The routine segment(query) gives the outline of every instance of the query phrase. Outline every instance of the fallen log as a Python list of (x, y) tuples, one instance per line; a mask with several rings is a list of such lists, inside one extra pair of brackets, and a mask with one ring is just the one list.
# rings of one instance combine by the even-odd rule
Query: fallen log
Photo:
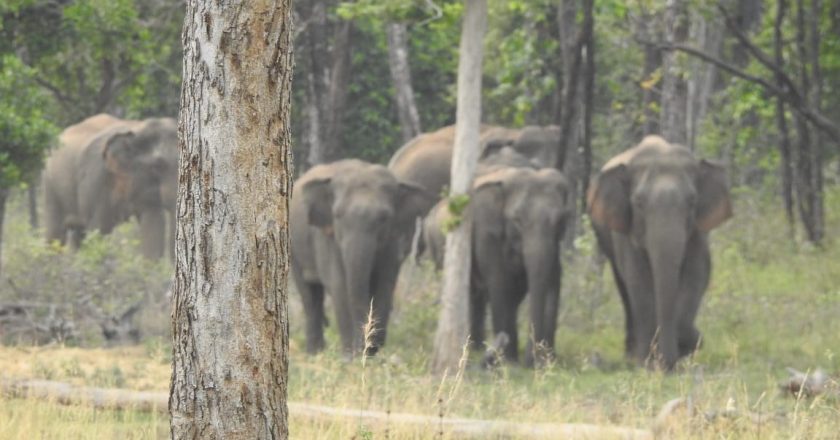
[[(580, 423), (557, 424), (543, 423), (521, 423), (497, 420), (486, 420), (463, 418), (437, 417), (422, 415), (336, 408), (311, 404), (288, 402), (289, 411), (292, 416), (320, 420), (333, 420), (344, 419), (373, 424), (412, 425), (436, 432), (454, 433), (462, 437), (485, 438), (490, 436), (497, 437), (527, 438), (602, 439), (650, 440), (654, 438), (650, 430), (622, 427), (614, 427)], [(66, 405), (86, 405), (101, 409), (130, 410), (168, 414), (168, 394), (164, 392), (149, 392), (76, 386), (61, 382), (41, 380), (7, 380), (0, 382), (0, 394), (13, 397), (46, 400)]]

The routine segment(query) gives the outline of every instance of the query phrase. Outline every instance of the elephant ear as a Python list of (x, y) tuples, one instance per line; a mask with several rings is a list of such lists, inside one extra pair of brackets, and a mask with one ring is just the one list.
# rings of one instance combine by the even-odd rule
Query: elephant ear
[(396, 196), (395, 205), (397, 215), (396, 219), (399, 230), (403, 231), (410, 230), (413, 232), (417, 217), (423, 216), (436, 201), (436, 197), (422, 187), (406, 182), (400, 182)]
[(132, 131), (116, 132), (105, 139), (102, 149), (102, 156), (109, 171), (116, 174), (123, 174), (129, 172), (132, 166), (132, 161), (136, 155), (133, 149), (135, 135)]
[(307, 212), (307, 220), (310, 225), (322, 228), (330, 228), (333, 223), (332, 207), (334, 202), (334, 195), (331, 176), (306, 182), (302, 188), (303, 197)]
[(626, 234), (630, 229), (632, 221), (632, 212), (630, 198), (630, 179), (629, 172), (626, 166), (621, 164), (604, 171), (599, 175), (590, 189), (587, 198), (587, 204), (589, 208), (589, 214), (592, 221), (598, 225), (607, 227), (612, 230)]
[(707, 232), (718, 226), (733, 215), (732, 209), (727, 175), (725, 169), (722, 165), (705, 160), (701, 160), (697, 184), (698, 195), (696, 220), (698, 229), (703, 232)]

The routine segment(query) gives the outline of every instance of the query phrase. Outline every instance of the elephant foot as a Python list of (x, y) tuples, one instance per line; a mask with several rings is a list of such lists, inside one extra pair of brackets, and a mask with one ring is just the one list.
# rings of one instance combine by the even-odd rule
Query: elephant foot
[(505, 358), (504, 354), (510, 342), (510, 338), (506, 332), (499, 332), (494, 339), (493, 343), (487, 346), (482, 362), (483, 367), (488, 369), (500, 365)]
[(556, 359), (556, 355), (554, 352), (553, 347), (549, 347), (544, 341), (533, 345), (530, 343), (526, 350), (525, 361), (525, 366), (529, 368), (543, 368), (552, 364), (553, 364)]
[(695, 328), (691, 328), (690, 331), (687, 331), (680, 335), (678, 342), (678, 347), (679, 357), (685, 357), (702, 347), (702, 334)]

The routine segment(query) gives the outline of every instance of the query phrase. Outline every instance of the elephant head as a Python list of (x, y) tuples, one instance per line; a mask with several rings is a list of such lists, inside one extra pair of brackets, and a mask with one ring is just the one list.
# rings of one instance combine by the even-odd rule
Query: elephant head
[[(604, 228), (627, 237), (633, 249), (644, 250), (639, 254), (617, 252), (615, 263), (624, 268), (624, 283), (633, 286), (646, 286), (653, 291), (653, 300), (647, 302), (650, 310), (637, 309), (632, 319), (657, 324), (635, 334), (636, 354), (638, 358), (647, 358), (651, 346), (655, 346), (658, 359), (666, 369), (671, 369), (686, 349), (680, 341), (690, 337), (685, 334), (693, 329), (693, 323), (679, 320), (692, 320), (697, 305), (686, 305), (698, 301), (707, 281), (697, 282), (692, 279), (707, 280), (708, 269), (702, 269), (706, 275), (690, 273), (695, 262), (687, 260), (697, 254), (697, 247), (705, 246), (705, 235), (733, 215), (726, 173), (722, 166), (706, 160), (697, 160), (685, 147), (669, 144), (661, 138), (651, 135), (638, 146), (617, 157), (608, 164), (596, 180), (588, 195), (589, 214), (596, 227)], [(638, 296), (651, 293), (633, 292), (631, 287), (629, 303), (640, 304), (646, 301)], [(629, 258), (628, 255), (643, 255), (647, 258)], [(646, 261), (623, 261), (630, 259)]]
[[(557, 169), (504, 168), (477, 178), (473, 186), (470, 216), (472, 220), (478, 269), (490, 293), (493, 311), (495, 332), (505, 331), (512, 339), (505, 355), (515, 360), (517, 348), (515, 320), (518, 298), (510, 298), (513, 294), (505, 290), (500, 284), (511, 286), (511, 279), (525, 277), (527, 293), (530, 297), (530, 317), (534, 346), (530, 342), (526, 355), (526, 364), (533, 365), (539, 346), (553, 352), (558, 307), (561, 272), (559, 248), (574, 204), (570, 186), (566, 178)], [(504, 269), (511, 278), (506, 280), (494, 279), (499, 268), (494, 269), (492, 253), (504, 255)], [(497, 318), (506, 321), (513, 328), (506, 328), (504, 323), (498, 323)]]
[(166, 185), (171, 185), (173, 170), (172, 165), (163, 153), (177, 144), (177, 137), (174, 129), (162, 120), (151, 119), (112, 131), (100, 137), (102, 158), (113, 185), (110, 191), (111, 205), (116, 206), (122, 221), (132, 215), (138, 218), (140, 225), (142, 252), (147, 257), (158, 258), (163, 255), (166, 225), (163, 214), (164, 205), (162, 188)]
[(355, 353), (365, 346), (362, 329), (372, 308), (375, 325), (373, 352), (384, 343), (392, 292), (399, 267), (397, 248), (398, 233), (422, 213), (432, 196), (419, 187), (398, 181), (387, 168), (355, 160), (347, 160), (322, 166), (329, 167), (331, 172), (323, 173), (316, 167), (311, 170), (317, 177), (303, 181), (301, 191), (308, 224), (320, 231), (330, 244), (331, 255), (319, 261), (321, 276), (327, 278), (324, 283), (334, 296), (338, 323), (345, 351)]
[(527, 126), (521, 129), (511, 129), (499, 127), (488, 129), (482, 136), (483, 149), (482, 157), (489, 157), (505, 147), (511, 148), (523, 156), (532, 160), (541, 167), (554, 167), (556, 163), (557, 153), (560, 143), (560, 128), (554, 124), (549, 126)]

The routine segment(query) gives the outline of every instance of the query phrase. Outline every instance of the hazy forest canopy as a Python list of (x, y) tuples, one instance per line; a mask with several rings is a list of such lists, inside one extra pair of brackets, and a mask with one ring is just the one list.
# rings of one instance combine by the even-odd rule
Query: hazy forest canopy
[[(577, 207), (566, 239), (556, 346), (558, 358), (534, 372), (511, 365), (442, 382), (427, 373), (439, 303), (440, 275), (428, 265), (406, 260), (400, 275), (385, 355), (362, 362), (342, 362), (336, 323), (326, 327), (326, 354), (307, 355), (301, 300), (296, 291), (289, 294), (291, 331), (290, 395), (293, 400), (356, 408), (542, 422), (559, 421), (552, 407), (564, 410), (563, 420), (645, 427), (664, 401), (684, 394), (696, 399), (710, 426), (701, 437), (752, 435), (766, 428), (772, 438), (836, 436), (839, 319), (838, 272), (840, 201), (840, 1), (813, 0), (489, 0), (482, 80), (482, 122), (507, 128), (559, 125), (558, 166), (572, 183)], [(0, 368), (25, 377), (140, 390), (165, 390), (170, 347), (169, 302), (171, 267), (168, 261), (149, 261), (137, 253), (143, 238), (135, 221), (105, 232), (89, 231), (78, 253), (46, 244), (42, 171), (62, 129), (105, 112), (123, 119), (178, 118), (181, 103), (183, 0), (0, 0), (0, 345)], [(291, 143), (297, 176), (321, 164), (350, 157), (384, 165), (411, 137), (455, 124), (459, 48), (464, 0), (295, 0), (293, 14), (294, 71), (291, 112)], [(683, 374), (665, 377), (634, 369), (621, 359), (623, 318), (610, 271), (598, 257), (598, 246), (585, 210), (586, 189), (605, 161), (654, 133), (726, 166), (735, 217), (711, 236), (713, 273), (698, 319), (704, 346), (683, 363)], [(834, 378), (834, 394), (801, 404), (775, 391), (788, 365), (802, 370), (824, 367)], [(39, 426), (35, 414), (63, 412), (0, 397), (0, 438), (18, 438)], [(315, 424), (293, 415), (293, 434), (370, 438), (374, 432), (360, 422)], [(100, 436), (123, 435), (127, 426), (145, 426), (137, 438), (154, 438), (163, 432), (156, 417), (115, 415)], [(19, 354), (14, 347), (54, 343), (63, 346)], [(139, 345), (113, 355), (95, 349), (125, 343)], [(756, 413), (792, 414), (756, 424), (750, 419)], [(95, 424), (97, 413), (77, 415), (81, 427)], [(687, 439), (699, 433), (688, 422), (676, 431)], [(721, 395), (735, 400), (733, 414), (717, 414), (730, 404)], [(524, 311), (518, 321), (521, 334), (528, 334)], [(423, 433), (404, 431), (404, 438), (424, 438)], [(14, 326), (35, 323), (26, 332)]]

